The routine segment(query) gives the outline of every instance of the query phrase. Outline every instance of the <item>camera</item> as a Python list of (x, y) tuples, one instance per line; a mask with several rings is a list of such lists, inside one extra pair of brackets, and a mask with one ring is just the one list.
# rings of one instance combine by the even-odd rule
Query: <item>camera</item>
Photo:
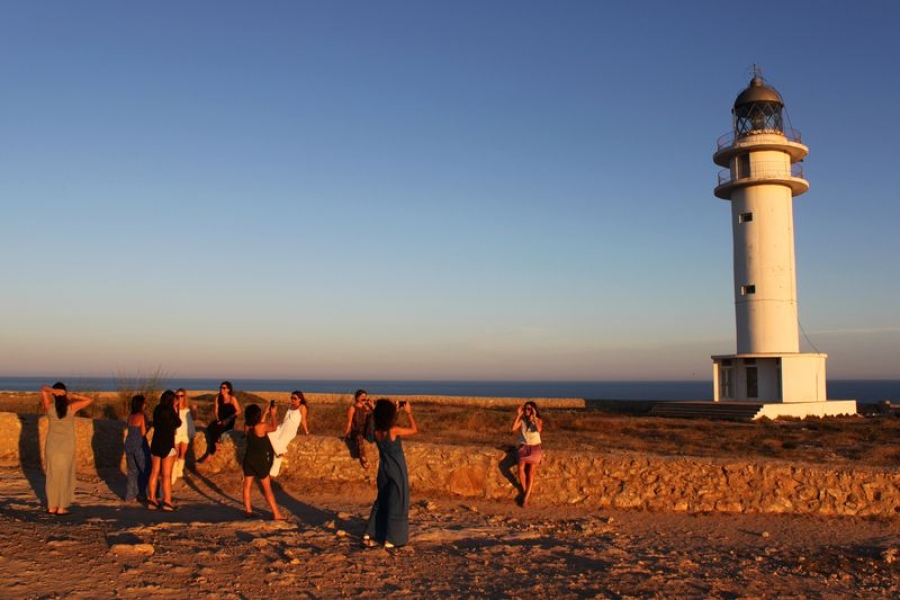
[(403, 400), (401, 401), (399, 401), (398, 406), (399, 408), (403, 408), (407, 405), (407, 401)]
[(276, 404), (276, 400), (272, 399), (271, 401), (270, 399), (270, 405), (269, 403), (270, 408), (274, 408)]

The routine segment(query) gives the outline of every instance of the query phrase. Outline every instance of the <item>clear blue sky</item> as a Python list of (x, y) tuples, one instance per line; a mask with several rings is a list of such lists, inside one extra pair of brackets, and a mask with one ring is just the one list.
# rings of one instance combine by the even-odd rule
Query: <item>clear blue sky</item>
[(101, 376), (159, 369), (172, 376), (398, 379), (710, 379), (711, 355), (735, 352), (729, 205), (713, 196), (718, 169), (711, 160), (717, 138), (731, 129), (730, 109), (756, 62), (786, 101), (788, 117), (811, 150), (804, 169), (812, 190), (795, 200), (798, 291), (804, 349), (829, 353), (829, 378), (900, 377), (900, 273), (897, 188), (900, 2), (867, 2), (263, 2), (13, 2), (0, 4), (0, 205), (2, 209), (0, 375)]

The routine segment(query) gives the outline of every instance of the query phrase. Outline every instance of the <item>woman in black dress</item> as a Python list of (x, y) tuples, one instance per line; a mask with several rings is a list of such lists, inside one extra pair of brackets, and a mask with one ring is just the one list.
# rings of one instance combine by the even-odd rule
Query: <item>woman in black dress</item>
[(276, 414), (273, 401), (264, 415), (258, 405), (254, 404), (248, 406), (245, 415), (245, 423), (246, 449), (242, 465), (244, 477), (243, 486), (243, 499), (245, 510), (245, 514), (248, 518), (254, 516), (250, 496), (252, 486), (254, 478), (258, 478), (265, 498), (273, 514), (273, 520), (284, 520), (277, 506), (271, 486), (270, 477), (270, 471), (274, 457), (274, 451), (268, 433), (277, 431)]
[[(148, 484), (148, 508), (152, 510), (160, 507), (166, 511), (172, 511), (176, 509), (171, 500), (172, 483), (171, 476), (174, 463), (177, 454), (175, 448), (175, 435), (181, 421), (174, 406), (175, 394), (172, 390), (166, 390), (162, 395), (159, 403), (154, 410), (153, 417), (153, 436), (150, 446), (151, 459), (152, 463), (150, 477)], [(162, 475), (162, 485), (163, 501), (160, 505), (157, 499), (157, 491), (160, 474)]]
[(220, 385), (220, 391), (216, 398), (214, 406), (214, 420), (208, 424), (206, 429), (207, 447), (206, 453), (198, 462), (203, 463), (216, 452), (216, 446), (222, 434), (234, 428), (236, 418), (241, 414), (241, 408), (236, 397), (233, 393), (233, 387), (230, 381), (223, 381)]

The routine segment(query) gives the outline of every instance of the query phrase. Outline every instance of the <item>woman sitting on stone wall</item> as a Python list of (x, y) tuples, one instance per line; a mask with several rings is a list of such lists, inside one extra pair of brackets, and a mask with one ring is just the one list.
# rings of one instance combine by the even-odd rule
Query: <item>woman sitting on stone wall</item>
[(519, 479), (522, 490), (521, 503), (523, 507), (527, 504), (533, 490), (536, 473), (542, 459), (541, 433), (544, 426), (536, 404), (532, 401), (528, 401), (517, 409), (517, 414), (512, 426), (512, 432), (519, 432), (519, 447), (517, 451)]

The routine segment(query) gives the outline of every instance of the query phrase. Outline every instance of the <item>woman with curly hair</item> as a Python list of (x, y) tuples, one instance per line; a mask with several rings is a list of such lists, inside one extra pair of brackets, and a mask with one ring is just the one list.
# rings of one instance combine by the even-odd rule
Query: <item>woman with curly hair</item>
[[(388, 549), (408, 543), (409, 527), (409, 509), (410, 503), (408, 471), (400, 438), (415, 435), (418, 431), (409, 403), (404, 402), (397, 404), (387, 399), (379, 399), (376, 403), (373, 411), (374, 431), (368, 433), (370, 441), (374, 441), (379, 451), (379, 464), (376, 482), (378, 491), (363, 539), (364, 546), (373, 546), (378, 542)], [(406, 413), (409, 425), (405, 427), (397, 426), (397, 419), (400, 410)]]

